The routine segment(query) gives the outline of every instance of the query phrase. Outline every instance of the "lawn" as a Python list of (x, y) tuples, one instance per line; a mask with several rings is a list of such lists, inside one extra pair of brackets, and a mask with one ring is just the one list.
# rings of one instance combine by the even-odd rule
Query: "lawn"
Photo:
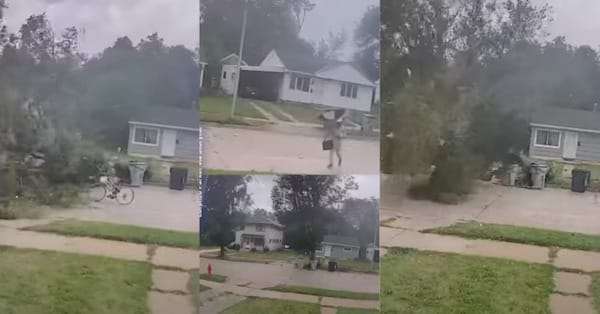
[(202, 175), (210, 175), (214, 176), (223, 175), (273, 175), (274, 173), (266, 171), (258, 171), (252, 170), (248, 171), (242, 170), (218, 169), (213, 169), (203, 168), (202, 171)]
[(465, 223), (458, 223), (450, 226), (426, 230), (428, 232), (449, 235), (454, 235), (468, 238), (481, 239), (487, 239), (528, 244), (543, 246), (551, 246), (583, 250), (600, 251), (600, 235), (590, 235), (551, 230), (533, 228), (509, 225), (493, 224), (489, 224), (474, 222), (467, 222)]
[(300, 122), (318, 124), (323, 124), (319, 119), (319, 115), (321, 114), (321, 111), (313, 106), (314, 105), (300, 103), (282, 102), (282, 103), (275, 104), (282, 110), (291, 115)]
[(91, 314), (134, 313), (144, 314), (149, 312), (147, 305), (147, 294), (151, 286), (151, 267), (145, 263), (122, 261), (114, 259), (81, 255), (0, 247), (0, 313), (13, 313), (42, 314), (48, 313)]
[(550, 265), (532, 264), (500, 259), (426, 252), (420, 252), (415, 250), (394, 248), (382, 260), (381, 295), (382, 313), (493, 313), (497, 314), (508, 313), (550, 313), (549, 304), (549, 297), (553, 290), (553, 270)]
[[(273, 251), (265, 253), (265, 252), (236, 251), (228, 251), (226, 254), (226, 259), (233, 261), (239, 261), (261, 263), (268, 263), (278, 261), (282, 261), (293, 262), (299, 255), (292, 251)], [(219, 252), (204, 254), (201, 256), (212, 258), (216, 258)]]
[(280, 113), (281, 109), (280, 107), (278, 111), (277, 108), (278, 104), (262, 101), (256, 101), (257, 106), (258, 105), (263, 109), (270, 113), (278, 119), (282, 121), (288, 122), (292, 122), (293, 121), (286, 116)]
[(379, 294), (373, 293), (363, 293), (359, 292), (343, 291), (314, 288), (312, 287), (297, 286), (280, 285), (266, 289), (270, 290), (282, 292), (286, 292), (304, 294), (326, 297), (340, 298), (362, 300), (379, 300)]
[(285, 313), (288, 314), (320, 314), (320, 306), (317, 304), (306, 303), (291, 301), (274, 300), (270, 299), (249, 298), (247, 300), (237, 304), (220, 313), (223, 314), (245, 314), (250, 313), (273, 314)]
[[(201, 121), (203, 121), (227, 123), (236, 121), (230, 120), (231, 107), (232, 101), (232, 97), (202, 96), (200, 102)], [(260, 119), (266, 119), (262, 114), (253, 107), (247, 99), (238, 98), (236, 105), (235, 116), (240, 117), (246, 117)], [(233, 123), (236, 124), (247, 124), (240, 119), (239, 123)]]
[(226, 282), (227, 278), (226, 276), (215, 274), (210, 275), (210, 276), (207, 274), (200, 274), (199, 277), (199, 279), (216, 282), (221, 283), (222, 283)]
[(25, 228), (25, 230), (54, 233), (72, 236), (79, 236), (146, 244), (186, 248), (190, 248), (194, 249), (199, 247), (199, 237), (197, 233), (191, 232), (184, 232), (144, 227), (98, 222), (71, 220), (64, 220), (42, 225)]
[(593, 280), (590, 289), (591, 295), (593, 299), (593, 304), (596, 310), (596, 311), (600, 313), (600, 273), (597, 273), (592, 276)]
[[(371, 262), (361, 260), (357, 261), (353, 260), (338, 260), (338, 271), (347, 272), (375, 273), (379, 273), (379, 263), (375, 263), (371, 264)], [(324, 266), (327, 267), (327, 265)]]

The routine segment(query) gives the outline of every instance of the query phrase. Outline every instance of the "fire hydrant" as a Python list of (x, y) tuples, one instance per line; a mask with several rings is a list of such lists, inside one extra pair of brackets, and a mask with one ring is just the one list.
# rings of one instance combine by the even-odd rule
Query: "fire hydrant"
[(212, 267), (210, 263), (207, 268), (207, 272), (210, 277), (212, 274)]

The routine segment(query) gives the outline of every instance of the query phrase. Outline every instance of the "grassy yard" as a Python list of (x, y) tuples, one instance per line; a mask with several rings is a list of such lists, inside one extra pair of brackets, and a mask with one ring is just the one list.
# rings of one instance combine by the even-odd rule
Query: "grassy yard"
[(222, 312), (221, 314), (245, 314), (250, 313), (273, 314), (285, 313), (288, 314), (320, 314), (320, 306), (317, 304), (306, 303), (291, 301), (274, 300), (270, 299), (249, 298), (249, 299), (231, 307)]
[(210, 276), (207, 274), (200, 274), (199, 277), (199, 279), (216, 282), (221, 283), (222, 283), (226, 282), (227, 278), (226, 276), (215, 274), (210, 275)]
[(360, 309), (344, 308), (338, 308), (337, 313), (338, 314), (378, 314), (381, 313), (377, 310)]
[(312, 105), (300, 103), (282, 102), (282, 103), (275, 104), (282, 110), (291, 115), (300, 122), (318, 124), (322, 124), (318, 117), (320, 115), (321, 111), (313, 106)]
[(269, 290), (294, 293), (305, 294), (319, 296), (324, 297), (343, 298), (347, 299), (368, 300), (379, 300), (379, 294), (371, 293), (364, 293), (347, 291), (343, 291), (323, 289), (316, 288), (310, 287), (296, 286), (280, 285), (267, 289)]
[[(208, 96), (203, 96), (200, 101), (201, 120), (204, 121), (225, 123), (232, 122), (236, 122), (230, 120), (230, 115), (232, 99), (231, 97)], [(247, 99), (238, 98), (236, 105), (235, 116), (242, 117), (246, 117), (260, 119), (266, 119), (262, 114), (253, 107)], [(246, 124), (243, 120), (233, 124)]]
[(292, 122), (293, 121), (283, 114), (281, 114), (281, 110), (283, 108), (279, 108), (280, 110), (277, 110), (278, 106), (278, 104), (262, 101), (256, 101), (257, 105), (258, 105), (263, 109), (267, 111), (277, 118), (278, 119), (282, 121), (288, 122)]
[[(268, 263), (278, 261), (282, 261), (293, 262), (298, 256), (295, 252), (289, 251), (274, 251), (265, 253), (265, 252), (236, 251), (235, 251), (228, 251), (226, 254), (226, 259), (233, 261), (239, 261), (261, 263)], [(203, 257), (216, 258), (220, 254), (216, 251), (215, 253), (204, 254)]]
[(151, 286), (151, 267), (143, 263), (123, 261), (107, 258), (61, 253), (0, 247), (0, 313), (18, 313), (37, 314), (54, 313), (93, 314), (134, 313), (145, 314), (149, 312), (147, 305), (147, 294)]
[(212, 175), (216, 176), (221, 175), (272, 175), (275, 173), (264, 171), (258, 171), (252, 170), (248, 171), (242, 170), (217, 169), (211, 169), (203, 168), (202, 171), (202, 175)]
[(446, 227), (432, 229), (425, 231), (428, 232), (449, 235), (454, 235), (468, 238), (481, 239), (487, 239), (511, 242), (530, 244), (542, 246), (551, 246), (583, 250), (600, 251), (600, 235), (590, 235), (575, 233), (509, 225), (493, 224), (489, 224), (474, 222), (469, 222), (465, 223), (459, 223)]
[[(379, 263), (373, 263), (373, 265), (368, 261), (338, 260), (338, 271), (347, 272), (375, 273), (379, 273)], [(324, 266), (327, 267), (327, 265)]]
[(597, 273), (592, 276), (593, 280), (590, 289), (591, 295), (593, 299), (593, 304), (597, 312), (600, 313), (600, 273)]
[(129, 242), (137, 243), (186, 248), (190, 248), (194, 249), (199, 247), (199, 237), (197, 233), (191, 232), (183, 232), (144, 227), (98, 222), (71, 220), (64, 220), (42, 225), (25, 228), (27, 230), (42, 232), (56, 233), (71, 236), (77, 236), (97, 238)]
[(394, 248), (382, 260), (381, 295), (382, 313), (533, 313), (550, 313), (549, 304), (549, 296), (553, 289), (553, 269), (550, 265), (530, 264), (500, 259), (425, 252), (420, 252), (415, 250)]

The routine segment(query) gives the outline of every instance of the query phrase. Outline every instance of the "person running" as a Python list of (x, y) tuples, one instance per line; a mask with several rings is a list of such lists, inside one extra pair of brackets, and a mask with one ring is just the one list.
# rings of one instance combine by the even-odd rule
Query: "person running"
[(343, 124), (345, 113), (344, 108), (339, 110), (331, 111), (323, 113), (320, 117), (323, 122), (325, 132), (324, 141), (331, 141), (331, 147), (329, 150), (329, 163), (327, 167), (330, 170), (333, 166), (333, 158), (334, 152), (337, 156), (338, 160), (338, 166), (342, 166), (342, 160), (341, 149), (343, 134)]

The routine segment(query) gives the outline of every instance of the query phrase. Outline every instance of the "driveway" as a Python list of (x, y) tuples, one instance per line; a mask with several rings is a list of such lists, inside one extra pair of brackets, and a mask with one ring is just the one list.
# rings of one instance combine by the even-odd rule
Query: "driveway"
[(205, 273), (210, 262), (213, 273), (227, 276), (230, 282), (234, 284), (263, 288), (279, 285), (288, 285), (305, 286), (326, 289), (373, 293), (379, 293), (379, 276), (369, 274), (315, 271), (296, 269), (293, 264), (285, 263), (273, 263), (267, 264), (226, 261), (215, 259), (200, 258), (200, 271)]
[(279, 173), (316, 174), (379, 174), (379, 139), (345, 139), (342, 144), (343, 164), (341, 168), (335, 167), (331, 170), (327, 169), (329, 153), (322, 150), (322, 137), (310, 134), (255, 130), (239, 128), (220, 127), (212, 126), (203, 126), (203, 168), (213, 169), (251, 171)]
[(199, 191), (193, 190), (175, 191), (165, 187), (149, 186), (144, 186), (140, 188), (135, 188), (135, 198), (132, 204), (124, 206), (120, 205), (114, 200), (106, 199), (97, 203), (92, 203), (83, 208), (53, 211), (50, 218), (68, 218), (136, 225), (156, 228), (194, 232), (198, 232), (199, 202)]
[(487, 183), (483, 183), (478, 186), (477, 192), (466, 202), (459, 205), (446, 205), (425, 201), (417, 201), (406, 198), (397, 198), (388, 191), (382, 195), (382, 205), (381, 214), (382, 220), (394, 216), (397, 220), (392, 224), (396, 227), (418, 230), (452, 224), (460, 220), (474, 220), (482, 222), (508, 224), (591, 234), (600, 234), (600, 195), (589, 192), (581, 194), (572, 192), (568, 190), (547, 188), (543, 190), (535, 190), (507, 187)]

